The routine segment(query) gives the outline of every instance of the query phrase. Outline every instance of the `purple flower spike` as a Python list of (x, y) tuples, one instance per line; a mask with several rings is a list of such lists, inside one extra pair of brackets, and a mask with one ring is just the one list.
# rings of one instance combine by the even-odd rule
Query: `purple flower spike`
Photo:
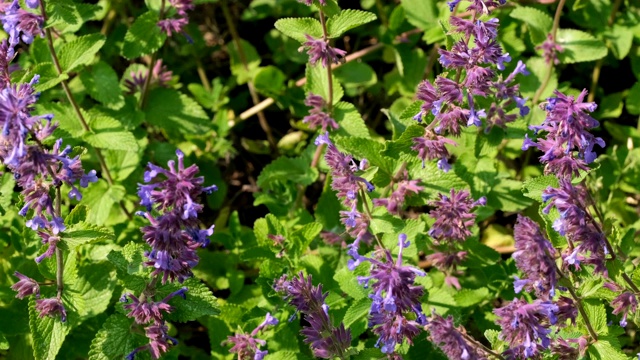
[(305, 100), (305, 105), (313, 108), (309, 110), (309, 115), (304, 117), (302, 121), (303, 123), (307, 123), (311, 129), (315, 129), (320, 126), (322, 133), (326, 132), (327, 128), (337, 129), (340, 127), (335, 120), (326, 112), (327, 108), (327, 105), (325, 101), (321, 96), (310, 93)]
[(299, 48), (300, 52), (307, 48), (307, 53), (310, 57), (310, 61), (311, 65), (315, 65), (320, 60), (324, 68), (333, 64), (338, 64), (344, 61), (344, 56), (346, 55), (346, 51), (329, 46), (328, 40), (316, 39), (309, 35), (305, 34), (307, 41), (303, 43), (303, 46)]
[(493, 311), (498, 317), (496, 323), (502, 328), (500, 338), (510, 344), (510, 348), (503, 355), (507, 358), (516, 358), (520, 359), (525, 358), (535, 357), (542, 351), (549, 348), (550, 344), (549, 334), (551, 333), (549, 326), (555, 324), (557, 320), (556, 314), (558, 311), (558, 307), (549, 301), (543, 301), (539, 299), (530, 304), (523, 299), (515, 299), (503, 307)]
[(40, 295), (40, 291), (39, 284), (35, 280), (28, 277), (16, 271), (14, 272), (14, 276), (18, 277), (20, 280), (13, 285), (12, 284), (11, 289), (17, 292), (16, 298), (21, 299), (31, 295), (35, 295), (38, 299)]
[(470, 212), (475, 206), (482, 206), (487, 200), (483, 198), (477, 201), (473, 201), (468, 191), (462, 190), (456, 193), (454, 189), (451, 189), (449, 197), (439, 193), (439, 200), (431, 202), (430, 205), (436, 207), (428, 215), (436, 220), (429, 231), (429, 235), (434, 239), (434, 243), (438, 245), (445, 240), (462, 242), (472, 234), (470, 230), (474, 223), (476, 215)]
[(399, 214), (406, 196), (412, 193), (417, 194), (424, 189), (423, 187), (418, 185), (419, 181), (417, 180), (408, 180), (408, 173), (406, 170), (403, 175), (404, 179), (398, 182), (396, 187), (388, 198), (380, 198), (371, 200), (375, 206), (385, 206), (390, 214)]
[[(594, 137), (588, 130), (599, 126), (599, 122), (587, 114), (596, 110), (597, 104), (590, 102), (583, 102), (588, 92), (584, 89), (577, 98), (565, 95), (556, 90), (554, 93), (555, 97), (547, 99), (545, 109), (548, 115), (541, 125), (529, 127), (537, 132), (541, 130), (547, 132), (546, 138), (539, 138), (536, 143), (539, 150), (545, 153), (540, 158), (541, 162), (545, 164), (545, 173), (555, 175), (561, 178), (569, 178), (579, 175), (580, 170), (588, 171), (588, 164), (594, 161), (597, 156), (593, 150), (595, 145), (604, 147), (606, 143), (600, 138)], [(532, 141), (528, 140), (527, 147), (531, 146)]]
[(427, 327), (430, 333), (429, 339), (445, 353), (449, 359), (480, 360), (488, 359), (485, 353), (474, 344), (469, 341), (465, 338), (466, 330), (461, 327), (455, 328), (453, 318), (450, 314), (446, 319), (436, 313), (434, 308)]
[(305, 342), (309, 344), (315, 357), (331, 359), (337, 357), (344, 358), (348, 348), (350, 347), (351, 337), (350, 331), (346, 330), (342, 323), (337, 327), (334, 326), (329, 317), (325, 300), (329, 293), (322, 293), (322, 285), (313, 286), (310, 274), (306, 279), (302, 272), (288, 282), (286, 275), (277, 280), (273, 287), (275, 291), (282, 294), (289, 304), (295, 307), (299, 312), (303, 313), (309, 325), (304, 327), (300, 332), (305, 338)]
[(223, 342), (223, 345), (228, 344), (233, 345), (229, 352), (238, 354), (238, 359), (257, 360), (263, 359), (268, 353), (268, 351), (259, 348), (266, 345), (266, 341), (256, 338), (259, 332), (266, 328), (268, 326), (274, 326), (278, 324), (278, 320), (269, 313), (267, 313), (265, 321), (264, 321), (253, 330), (250, 335), (242, 333), (237, 333), (233, 336), (228, 336), (227, 340)]
[(514, 229), (515, 244), (516, 250), (512, 255), (518, 268), (525, 274), (526, 280), (517, 280), (514, 284), (520, 288), (524, 287), (528, 291), (534, 291), (539, 298), (545, 300), (549, 300), (554, 297), (557, 280), (556, 265), (554, 259), (556, 251), (553, 246), (545, 237), (537, 224), (529, 218), (524, 216), (518, 215), (518, 219)]
[(615, 315), (622, 313), (623, 315), (620, 321), (620, 326), (626, 327), (627, 323), (627, 317), (629, 314), (633, 315), (637, 311), (638, 303), (636, 296), (632, 292), (626, 291), (621, 294), (614, 299), (611, 304), (614, 309), (612, 313)]
[(56, 298), (48, 298), (46, 299), (40, 299), (36, 300), (35, 308), (39, 313), (39, 317), (49, 316), (52, 317), (60, 316), (62, 322), (66, 322), (67, 314), (65, 308), (61, 300)]

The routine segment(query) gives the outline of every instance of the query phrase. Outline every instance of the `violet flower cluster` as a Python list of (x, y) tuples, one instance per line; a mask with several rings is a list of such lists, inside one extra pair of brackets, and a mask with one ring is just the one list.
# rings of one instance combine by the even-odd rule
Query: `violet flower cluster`
[[(39, 82), (39, 75), (35, 75), (29, 83), (10, 84), (9, 65), (15, 56), (15, 48), (20, 42), (31, 43), (34, 37), (43, 35), (42, 26), (44, 22), (42, 18), (20, 8), (18, 0), (0, 5), (0, 20), (4, 29), (9, 35), (9, 40), (0, 43), (0, 112), (0, 159), (14, 176), (16, 183), (20, 188), (24, 204), (18, 214), (28, 218), (26, 225), (38, 233), (46, 250), (34, 260), (38, 263), (49, 257), (53, 256), (61, 239), (61, 233), (66, 229), (61, 215), (54, 204), (56, 190), (65, 185), (70, 188), (68, 196), (73, 199), (79, 200), (83, 197), (76, 186), (87, 187), (89, 183), (97, 181), (96, 170), (85, 173), (78, 155), (72, 157), (72, 147), (62, 147), (62, 139), (58, 139), (50, 149), (43, 145), (58, 126), (52, 123), (53, 114), (39, 115), (31, 115), (39, 96), (33, 87)], [(60, 292), (56, 297), (41, 299), (36, 281), (16, 272), (19, 281), (12, 288), (18, 292), (17, 297), (22, 298), (31, 295), (36, 295), (36, 308), (40, 317), (49, 316), (53, 317), (60, 316), (62, 321), (66, 321), (66, 310), (62, 302)], [(39, 1), (27, 1), (28, 7), (35, 8), (39, 7)]]
[(229, 351), (238, 355), (238, 360), (262, 360), (268, 354), (268, 350), (261, 350), (260, 347), (266, 345), (266, 341), (255, 337), (268, 326), (274, 326), (278, 324), (278, 320), (269, 313), (267, 313), (265, 320), (253, 330), (249, 335), (242, 332), (237, 333), (233, 336), (229, 336), (223, 344), (231, 344), (232, 347)]
[(340, 127), (332, 117), (330, 113), (326, 102), (320, 95), (316, 95), (310, 92), (304, 102), (306, 106), (312, 107), (309, 111), (309, 115), (303, 118), (302, 122), (308, 124), (310, 129), (315, 129), (320, 127), (322, 134), (326, 132), (329, 127), (335, 130)]
[(374, 186), (368, 181), (362, 177), (356, 174), (359, 170), (363, 170), (367, 164), (365, 158), (357, 165), (352, 156), (341, 153), (329, 138), (328, 132), (318, 136), (315, 141), (315, 145), (320, 146), (324, 144), (327, 146), (325, 157), (327, 164), (331, 170), (332, 181), (331, 186), (333, 190), (337, 191), (337, 196), (349, 210), (340, 212), (341, 220), (345, 226), (348, 233), (356, 240), (350, 247), (354, 248), (356, 252), (361, 241), (369, 242), (372, 236), (368, 230), (370, 220), (368, 216), (358, 210), (358, 193), (365, 189), (369, 192), (374, 191)]
[(555, 262), (556, 251), (552, 244), (547, 240), (537, 224), (529, 218), (524, 216), (519, 215), (514, 230), (515, 246), (516, 250), (512, 255), (517, 267), (525, 274), (523, 279), (516, 278), (514, 285), (515, 292), (520, 293), (523, 289), (534, 292), (538, 298), (545, 300), (550, 300), (554, 297), (557, 284), (557, 270)]
[[(494, 18), (484, 21), (477, 19), (475, 14), (472, 20), (466, 20), (452, 15), (450, 21), (453, 32), (462, 35), (461, 39), (454, 44), (450, 50), (441, 49), (439, 61), (447, 69), (452, 71), (454, 79), (443, 75), (438, 75), (433, 83), (426, 79), (418, 86), (416, 98), (422, 102), (421, 109), (413, 118), (419, 122), (428, 116), (435, 116), (425, 129), (424, 135), (413, 139), (414, 144), (412, 148), (423, 162), (427, 160), (438, 160), (438, 168), (446, 172), (450, 170), (450, 154), (446, 148), (446, 144), (455, 145), (454, 141), (447, 139), (446, 135), (459, 136), (463, 126), (482, 126), (484, 118), (486, 123), (485, 131), (488, 132), (494, 126), (504, 127), (506, 123), (513, 122), (518, 116), (525, 116), (529, 111), (525, 100), (519, 95), (519, 85), (514, 83), (517, 74), (528, 74), (525, 66), (520, 60), (514, 69), (505, 79), (494, 68), (500, 71), (505, 70), (505, 64), (511, 60), (509, 54), (503, 52), (497, 41), (498, 27), (498, 19)], [(490, 13), (490, 9), (500, 4), (494, 1), (474, 0), (468, 8), (476, 13)], [(493, 100), (488, 109), (481, 109), (476, 97)], [(509, 113), (514, 107), (519, 109), (518, 115)], [(452, 9), (457, 5), (457, 1), (450, 3)], [(473, 38), (473, 46), (469, 45)]]
[(594, 151), (594, 146), (598, 145), (602, 148), (606, 145), (602, 139), (591, 134), (589, 130), (599, 126), (599, 122), (587, 114), (596, 110), (597, 106), (594, 102), (583, 102), (588, 92), (584, 89), (577, 98), (565, 95), (557, 90), (553, 93), (556, 97), (548, 98), (545, 106), (546, 118), (540, 126), (529, 126), (536, 133), (545, 132), (547, 137), (540, 137), (535, 141), (529, 139), (527, 134), (521, 150), (526, 150), (531, 147), (535, 147), (544, 153), (539, 159), (545, 166), (545, 174), (553, 174), (561, 178), (569, 179), (573, 176), (579, 176), (580, 170), (588, 171), (588, 165), (596, 159), (597, 155)]
[(429, 204), (435, 207), (429, 214), (435, 221), (428, 233), (433, 240), (435, 253), (426, 257), (438, 269), (446, 274), (445, 281), (448, 285), (461, 289), (457, 276), (461, 273), (456, 269), (466, 258), (467, 252), (462, 250), (461, 245), (472, 234), (470, 229), (474, 225), (476, 216), (472, 211), (474, 207), (486, 205), (486, 198), (482, 197), (476, 201), (472, 199), (469, 192), (465, 190), (457, 192), (451, 188), (449, 197), (439, 193), (439, 200), (434, 201)]
[(487, 354), (473, 342), (469, 341), (470, 336), (466, 334), (466, 330), (461, 326), (455, 328), (453, 318), (450, 314), (446, 319), (436, 313), (434, 309), (426, 327), (430, 333), (429, 340), (441, 349), (449, 359), (480, 360), (484, 360), (488, 359)]
[(551, 332), (550, 326), (557, 323), (558, 319), (557, 314), (559, 310), (558, 306), (549, 301), (545, 301), (538, 299), (530, 303), (523, 299), (515, 299), (502, 308), (494, 309), (494, 313), (498, 316), (496, 323), (500, 326), (501, 330), (500, 338), (509, 344), (509, 349), (504, 352), (503, 356), (508, 359), (521, 359), (535, 357), (542, 351), (550, 348), (551, 340), (549, 336)]
[[(165, 65), (163, 65), (162, 59), (158, 59), (151, 71), (151, 77), (149, 85), (152, 86), (167, 87), (167, 84), (171, 81), (173, 74)], [(133, 94), (138, 91), (142, 91), (149, 75), (149, 69), (143, 69), (130, 73), (131, 79), (126, 79), (124, 84), (128, 91), (128, 94)]]
[(572, 266), (579, 270), (581, 263), (592, 265), (597, 273), (607, 276), (606, 259), (607, 249), (605, 237), (599, 226), (587, 210), (587, 204), (583, 201), (588, 198), (587, 190), (581, 185), (573, 185), (570, 179), (561, 179), (559, 188), (549, 187), (543, 191), (542, 200), (548, 203), (542, 211), (548, 214), (553, 206), (559, 211), (560, 217), (554, 221), (553, 228), (568, 239), (569, 246), (562, 255), (565, 266)]
[(424, 288), (414, 284), (416, 276), (425, 276), (424, 272), (412, 266), (406, 266), (402, 264), (402, 250), (410, 245), (405, 234), (400, 234), (398, 238), (399, 251), (395, 262), (389, 249), (382, 250), (382, 259), (371, 258), (360, 255), (356, 252), (349, 252), (354, 258), (355, 263), (369, 262), (371, 266), (369, 276), (359, 276), (357, 280), (367, 288), (371, 282), (373, 293), (369, 296), (373, 301), (369, 313), (369, 326), (378, 337), (376, 344), (384, 354), (394, 354), (396, 346), (405, 340), (412, 345), (412, 339), (416, 337), (427, 323), (426, 317), (423, 313), (420, 300), (424, 293)]
[(168, 36), (172, 36), (173, 33), (185, 33), (184, 28), (188, 25), (189, 21), (188, 17), (187, 12), (193, 10), (195, 7), (192, 0), (169, 0), (169, 3), (175, 11), (175, 16), (159, 20), (157, 24), (163, 32), (165, 32)]
[(633, 316), (637, 310), (638, 306), (638, 301), (637, 296), (634, 292), (626, 290), (626, 289), (619, 285), (611, 282), (608, 282), (603, 285), (610, 290), (619, 294), (610, 302), (613, 309), (612, 313), (615, 315), (622, 314), (621, 320), (619, 322), (620, 326), (625, 327), (627, 326), (627, 318), (629, 315)]
[[(217, 190), (216, 186), (203, 187), (204, 177), (198, 176), (199, 168), (195, 164), (188, 167), (184, 166), (184, 154), (177, 149), (178, 162), (169, 161), (167, 169), (149, 163), (144, 174), (145, 184), (139, 184), (140, 205), (146, 206), (147, 212), (137, 212), (149, 220), (151, 224), (142, 228), (143, 238), (152, 249), (144, 253), (148, 260), (143, 264), (153, 268), (151, 276), (154, 278), (139, 298), (131, 294), (124, 294), (120, 301), (127, 303), (124, 307), (129, 311), (128, 316), (134, 318), (137, 325), (145, 326), (145, 333), (149, 339), (149, 343), (133, 350), (126, 358), (133, 359), (138, 352), (148, 349), (154, 359), (158, 358), (171, 346), (178, 341), (167, 334), (168, 328), (163, 318), (163, 313), (171, 312), (172, 308), (167, 301), (176, 296), (186, 297), (185, 293), (188, 289), (184, 287), (159, 301), (154, 300), (156, 281), (160, 280), (163, 285), (168, 281), (181, 283), (192, 275), (192, 268), (199, 262), (196, 249), (208, 245), (214, 226), (207, 229), (200, 229), (197, 215), (204, 208), (197, 200), (203, 193), (207, 194)], [(157, 216), (152, 215), (153, 211), (159, 212)]]
[(417, 194), (424, 189), (423, 187), (418, 185), (419, 180), (408, 180), (408, 173), (405, 169), (401, 174), (401, 180), (397, 182), (397, 184), (392, 183), (391, 186), (395, 186), (395, 188), (387, 198), (381, 198), (373, 199), (372, 201), (375, 206), (384, 206), (390, 214), (399, 215), (401, 209), (405, 201), (406, 196), (412, 193)]
[(314, 356), (321, 358), (332, 359), (336, 357), (344, 358), (351, 343), (351, 332), (345, 328), (343, 323), (336, 327), (332, 322), (329, 315), (329, 307), (325, 302), (328, 292), (323, 293), (321, 284), (313, 287), (311, 274), (306, 277), (301, 272), (288, 281), (286, 273), (274, 283), (274, 290), (284, 296), (288, 303), (296, 308), (296, 311), (302, 313), (308, 325), (303, 327), (301, 334), (305, 337), (305, 342), (309, 344)]
[(344, 56), (346, 55), (346, 51), (333, 47), (329, 45), (329, 40), (317, 39), (305, 33), (306, 40), (298, 50), (300, 53), (306, 49), (310, 58), (309, 61), (311, 65), (315, 65), (319, 61), (321, 62), (323, 67), (331, 66), (331, 64), (338, 64), (344, 61)]

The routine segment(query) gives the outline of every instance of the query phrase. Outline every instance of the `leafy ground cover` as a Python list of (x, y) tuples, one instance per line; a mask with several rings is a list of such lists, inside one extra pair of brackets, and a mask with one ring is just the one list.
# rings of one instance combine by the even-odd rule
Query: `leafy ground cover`
[(0, 3), (3, 39), (0, 45), (0, 242), (0, 357), (10, 359), (268, 359), (631, 359), (640, 351), (638, 339), (640, 155), (640, 7), (631, 0), (469, 0), (465, 1), (301, 0), (164, 0), (130, 1), (17, 0)]

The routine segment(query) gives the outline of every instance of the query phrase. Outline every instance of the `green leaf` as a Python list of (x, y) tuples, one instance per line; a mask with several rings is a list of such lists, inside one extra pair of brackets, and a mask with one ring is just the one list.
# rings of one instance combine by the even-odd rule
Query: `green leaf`
[(367, 299), (368, 293), (358, 282), (356, 275), (346, 267), (342, 267), (341, 269), (336, 272), (333, 278), (338, 284), (341, 291), (348, 295), (356, 300)]
[(605, 36), (610, 45), (611, 50), (614, 56), (619, 60), (621, 60), (626, 57), (629, 53), (631, 49), (633, 41), (634, 29), (626, 26), (622, 26), (617, 24), (613, 24), (612, 28), (608, 29), (609, 31)]
[(284, 157), (279, 157), (264, 168), (258, 177), (257, 181), (257, 185), (264, 188), (269, 186), (276, 181), (282, 181), (280, 182), (290, 181), (305, 186), (312, 184), (317, 179), (318, 173), (317, 169), (310, 167), (308, 159), (301, 157), (292, 158)]
[(40, 63), (30, 69), (28, 73), (22, 78), (20, 82), (29, 82), (36, 74), (40, 76), (39, 82), (35, 85), (34, 84), (34, 89), (41, 92), (49, 89), (55, 86), (61, 82), (68, 79), (70, 77), (65, 73), (59, 75), (53, 63), (49, 62), (43, 62), (45, 63)]
[[(319, 62), (314, 66), (310, 64), (307, 64), (306, 73), (307, 82), (305, 86), (306, 91), (320, 96), (327, 101), (329, 100), (328, 83), (328, 77), (327, 70)], [(333, 104), (337, 104), (344, 95), (344, 91), (334, 75), (332, 73), (333, 97)]]
[(608, 53), (607, 48), (603, 42), (590, 34), (579, 30), (571, 29), (559, 29), (557, 36), (557, 42), (564, 50), (558, 54), (560, 62), (564, 64), (569, 64), (579, 62), (594, 61), (605, 57)]
[(95, 16), (103, 10), (99, 5), (79, 3), (76, 3), (70, 0), (57, 0), (55, 1), (46, 3), (49, 18), (47, 22), (48, 27), (55, 27), (57, 32), (62, 33), (72, 33), (78, 31), (86, 21), (97, 18)]
[(364, 11), (348, 9), (349, 10), (343, 10), (338, 14), (329, 18), (327, 21), (327, 30), (329, 38), (337, 38), (346, 32), (361, 25), (377, 20), (377, 16), (373, 13)]
[(293, 232), (289, 236), (290, 240), (294, 243), (293, 250), (298, 254), (302, 254), (308, 247), (311, 242), (319, 235), (322, 229), (322, 225), (316, 222), (312, 222)]
[(106, 222), (113, 207), (123, 198), (127, 191), (120, 185), (114, 185), (110, 187), (105, 180), (99, 179), (97, 183), (90, 184), (90, 185), (87, 189), (83, 191), (83, 199), (81, 200), (81, 204), (86, 205), (89, 210), (87, 221), (94, 224), (101, 225)]
[(137, 346), (136, 336), (131, 334), (131, 327), (133, 320), (120, 313), (115, 313), (108, 318), (91, 343), (90, 347), (89, 356), (89, 360), (109, 360), (122, 358), (135, 349)]
[(343, 321), (345, 328), (350, 329), (354, 337), (356, 337), (363, 333), (367, 326), (367, 319), (371, 306), (372, 300), (366, 297), (358, 300), (354, 301), (351, 305), (347, 310), (344, 316)]
[(33, 339), (33, 353), (36, 360), (54, 360), (60, 349), (65, 338), (71, 329), (70, 323), (62, 323), (59, 316), (54, 318), (47, 316), (40, 318), (38, 312), (35, 308), (35, 300), (30, 296), (29, 303), (29, 325)]
[(165, 43), (166, 36), (157, 25), (158, 20), (158, 14), (150, 10), (138, 17), (133, 23), (126, 33), (122, 50), (122, 55), (129, 60), (137, 58), (144, 55), (148, 55), (158, 50)]
[(285, 18), (277, 20), (274, 27), (285, 35), (294, 39), (302, 43), (308, 41), (304, 34), (307, 34), (317, 39), (322, 38), (323, 34), (322, 26), (319, 21), (313, 18)]
[(226, 48), (229, 53), (231, 62), (230, 66), (232, 74), (237, 77), (238, 84), (243, 84), (253, 79), (259, 68), (261, 62), (261, 58), (254, 46), (247, 41), (240, 39), (240, 45), (242, 49), (243, 55), (242, 57), (235, 41), (231, 43), (232, 44)]
[(164, 317), (171, 321), (185, 322), (194, 320), (203, 316), (211, 315), (215, 315), (219, 313), (217, 300), (213, 295), (210, 289), (199, 280), (191, 277), (182, 284), (170, 283), (166, 285), (162, 286), (157, 289), (157, 298), (163, 298), (171, 293), (176, 291), (183, 287), (187, 287), (186, 298), (176, 297), (168, 302), (175, 310)]
[(403, 0), (401, 4), (405, 11), (408, 22), (417, 27), (425, 31), (437, 25), (438, 15), (437, 5), (435, 1), (411, 0)]
[(342, 209), (342, 205), (338, 199), (335, 191), (331, 189), (330, 180), (324, 182), (325, 183), (323, 191), (317, 203), (317, 209), (322, 209), (322, 211), (315, 211), (314, 215), (316, 220), (317, 221), (322, 224), (325, 229), (330, 231), (339, 229), (341, 225), (339, 213)]
[[(631, 88), (627, 94), (626, 103), (626, 108), (630, 115), (640, 115), (640, 82), (636, 82)], [(609, 123), (605, 123), (605, 127), (606, 125)]]
[(370, 138), (369, 131), (360, 114), (353, 104), (345, 102), (338, 102), (333, 109), (333, 114), (334, 120), (338, 123), (340, 127), (335, 133), (340, 136), (360, 137), (365, 138)]
[(67, 73), (72, 71), (78, 66), (90, 64), (93, 60), (98, 51), (102, 48), (106, 40), (105, 36), (98, 33), (81, 36), (63, 45), (58, 53), (60, 65), (63, 71)]
[(138, 145), (134, 135), (130, 132), (125, 130), (119, 121), (106, 115), (100, 115), (91, 118), (89, 125), (93, 132), (84, 134), (83, 139), (88, 143), (97, 148), (115, 150), (132, 151), (134, 152), (138, 150)]
[(79, 275), (77, 281), (70, 286), (70, 289), (80, 295), (84, 303), (82, 311), (78, 312), (82, 321), (105, 312), (110, 304), (111, 300), (116, 284), (113, 280), (116, 274), (113, 267), (107, 262), (92, 263), (81, 266), (78, 271)]
[(267, 96), (276, 96), (282, 94), (286, 87), (285, 82), (287, 78), (283, 72), (275, 66), (270, 65), (265, 67), (260, 68), (255, 75), (254, 80), (254, 85), (258, 91)]
[(539, 9), (531, 7), (518, 7), (511, 11), (509, 15), (513, 18), (520, 20), (528, 25), (530, 33), (531, 41), (536, 45), (545, 41), (552, 28), (553, 20), (551, 16)]
[(362, 91), (366, 88), (375, 85), (378, 81), (376, 73), (372, 67), (364, 62), (348, 62), (332, 71), (341, 84), (343, 85), (347, 91)]
[(489, 290), (484, 287), (477, 289), (463, 289), (455, 293), (454, 297), (459, 307), (470, 307), (478, 304), (488, 299), (490, 296)]
[(9, 348), (9, 343), (5, 336), (3, 336), (5, 335), (0, 333), (0, 350), (8, 350)]
[(534, 178), (528, 180), (524, 183), (522, 188), (523, 194), (527, 197), (542, 203), (542, 192), (549, 187), (558, 187), (558, 179), (554, 176), (548, 175)]
[(160, 88), (150, 91), (147, 103), (148, 105), (145, 110), (146, 114), (146, 118), (149, 123), (162, 129), (173, 136), (176, 134), (185, 134), (202, 135), (211, 129), (211, 123), (207, 115), (197, 102), (188, 96), (172, 89)]
[[(542, 84), (549, 70), (549, 67), (543, 58), (539, 57), (532, 57), (525, 62), (530, 75), (526, 76), (520, 76), (517, 78), (520, 84), (520, 89), (523, 96), (533, 97)], [(545, 88), (540, 95), (542, 99), (551, 96), (553, 92), (558, 86), (558, 76), (554, 67), (552, 71), (551, 77)], [(539, 110), (537, 107), (533, 107), (532, 112)]]
[(609, 333), (609, 329), (607, 325), (607, 313), (604, 305), (600, 299), (583, 299), (583, 305), (584, 309), (594, 330), (598, 334), (602, 335), (606, 335)]
[(88, 93), (92, 98), (106, 106), (112, 108), (118, 108), (124, 105), (124, 97), (123, 97), (118, 76), (111, 66), (104, 62), (101, 61), (91, 67), (91, 71), (84, 71), (80, 73), (80, 79)]
[(62, 239), (69, 249), (74, 249), (79, 246), (85, 244), (96, 241), (107, 240), (115, 240), (113, 230), (107, 227), (99, 226), (84, 222), (82, 222), (69, 226), (62, 234)]
[(588, 347), (588, 353), (591, 359), (598, 360), (629, 360), (630, 358), (621, 350), (620, 345), (618, 338), (612, 336), (608, 337), (603, 336), (599, 336), (597, 341)]

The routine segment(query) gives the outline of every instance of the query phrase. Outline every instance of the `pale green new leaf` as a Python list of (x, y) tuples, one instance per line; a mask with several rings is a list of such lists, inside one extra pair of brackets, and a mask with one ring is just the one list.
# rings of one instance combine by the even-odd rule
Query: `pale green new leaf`
[(55, 360), (65, 338), (71, 329), (71, 325), (67, 322), (61, 322), (60, 317), (51, 317), (47, 316), (43, 317), (39, 317), (39, 313), (35, 308), (35, 299), (30, 296), (29, 303), (29, 325), (33, 339), (33, 353), (36, 360)]
[(352, 29), (362, 25), (376, 20), (377, 16), (373, 13), (359, 10), (347, 9), (348, 10), (343, 10), (338, 14), (332, 17), (327, 20), (327, 30), (329, 38), (337, 38), (346, 32)]
[(145, 55), (151, 54), (160, 48), (165, 42), (166, 36), (157, 25), (158, 19), (158, 14), (154, 11), (150, 10), (137, 18), (126, 33), (122, 50), (122, 55), (128, 59), (133, 59)]
[(347, 310), (344, 316), (343, 321), (345, 328), (350, 329), (352, 333), (352, 335), (357, 336), (362, 333), (366, 329), (367, 323), (367, 319), (371, 306), (372, 301), (367, 297), (354, 301), (351, 305)]
[(149, 123), (165, 131), (173, 137), (177, 134), (203, 135), (212, 127), (211, 123), (207, 115), (200, 105), (194, 100), (188, 96), (172, 89), (158, 88), (149, 93), (146, 110), (146, 118)]
[(527, 180), (522, 187), (523, 194), (527, 197), (542, 203), (542, 192), (549, 187), (558, 187), (558, 179), (554, 176), (548, 175), (546, 176), (542, 176)]
[(81, 200), (81, 204), (86, 205), (89, 210), (87, 217), (87, 221), (94, 224), (101, 225), (107, 221), (110, 213), (116, 204), (123, 198), (126, 193), (126, 191), (123, 186), (117, 185), (109, 186), (105, 180), (99, 179), (97, 183), (92, 183), (87, 189), (83, 189), (83, 199)]
[(8, 341), (4, 335), (0, 333), (0, 350), (8, 350), (9, 348), (9, 343)]
[(559, 60), (564, 64), (569, 64), (579, 62), (594, 61), (602, 58), (606, 56), (608, 52), (607, 48), (603, 42), (590, 34), (576, 29), (559, 29), (557, 36), (557, 42), (564, 50), (558, 54)]
[(69, 227), (62, 234), (62, 239), (69, 249), (73, 249), (81, 245), (96, 241), (107, 240), (116, 240), (112, 229), (107, 227), (99, 226), (84, 222), (80, 222)]
[(85, 22), (96, 18), (96, 15), (102, 10), (99, 5), (91, 4), (79, 3), (69, 0), (58, 0), (54, 1), (46, 2), (47, 12), (49, 18), (46, 25), (55, 27), (58, 33), (73, 33), (80, 29)]
[(591, 359), (596, 360), (627, 360), (632, 359), (623, 352), (622, 352), (618, 338), (610, 336), (608, 337), (603, 337), (599, 336), (597, 341), (588, 347), (588, 353)]
[(275, 23), (276, 30), (277, 29), (285, 35), (294, 39), (302, 43), (308, 41), (305, 35), (309, 35), (317, 39), (323, 36), (322, 26), (318, 20), (311, 18), (286, 18), (280, 19)]
[(438, 14), (438, 10), (436, 5), (436, 1), (412, 0), (403, 0), (401, 4), (405, 11), (407, 21), (413, 25), (425, 31), (432, 28), (433, 26), (437, 26)]
[(525, 23), (526, 23), (529, 29), (531, 39), (534, 44), (539, 44), (543, 42), (547, 39), (547, 36), (550, 32), (553, 24), (553, 20), (551, 16), (539, 9), (531, 7), (518, 7), (511, 11), (509, 15), (513, 18), (520, 20)]
[(487, 288), (483, 287), (478, 289), (463, 289), (455, 293), (454, 297), (459, 307), (470, 307), (478, 304), (489, 298), (490, 294)]
[(75, 291), (83, 300), (84, 304), (83, 309), (79, 313), (82, 321), (98, 315), (105, 311), (109, 305), (116, 283), (113, 279), (115, 278), (115, 269), (107, 262), (100, 262), (85, 265), (80, 267), (78, 280), (70, 287), (70, 291)]
[(340, 290), (356, 300), (359, 300), (367, 297), (368, 293), (358, 282), (357, 278), (353, 271), (351, 271), (345, 267), (335, 272), (333, 279), (339, 284)]
[(90, 64), (93, 60), (98, 51), (102, 48), (106, 40), (105, 36), (98, 33), (81, 36), (63, 45), (62, 46), (58, 54), (60, 65), (63, 71), (67, 73), (72, 71), (78, 66)]

